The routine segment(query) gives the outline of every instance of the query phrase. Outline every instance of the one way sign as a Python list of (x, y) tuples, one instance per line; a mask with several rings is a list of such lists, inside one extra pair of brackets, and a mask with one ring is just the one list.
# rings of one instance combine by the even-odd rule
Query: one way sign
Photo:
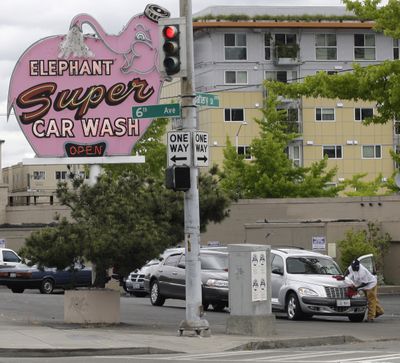
[(180, 165), (184, 165), (191, 166), (191, 153), (192, 155), (191, 146), (191, 136), (190, 132), (180, 131), (167, 132), (167, 145), (168, 151), (167, 155), (168, 159), (168, 166)]
[(193, 133), (194, 143), (194, 166), (202, 167), (204, 166), (208, 166), (209, 162), (208, 163), (209, 157), (209, 156), (208, 133), (200, 131), (197, 131)]

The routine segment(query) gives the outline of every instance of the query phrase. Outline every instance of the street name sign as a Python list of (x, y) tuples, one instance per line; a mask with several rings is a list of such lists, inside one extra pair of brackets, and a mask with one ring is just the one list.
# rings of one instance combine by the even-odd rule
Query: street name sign
[(209, 156), (208, 133), (200, 131), (197, 131), (193, 132), (194, 154), (194, 166), (203, 167), (208, 166), (209, 164)]
[(180, 104), (162, 104), (156, 105), (140, 106), (136, 106), (132, 107), (132, 117), (135, 119), (160, 118), (164, 118), (162, 117), (168, 118), (179, 117), (181, 116), (181, 112)]
[(208, 93), (196, 93), (195, 102), (195, 103), (198, 106), (213, 107), (219, 107), (219, 96), (214, 94)]
[(180, 165), (184, 165), (191, 166), (191, 157), (192, 151), (191, 144), (191, 133), (188, 131), (172, 131), (167, 133), (167, 149), (168, 166)]

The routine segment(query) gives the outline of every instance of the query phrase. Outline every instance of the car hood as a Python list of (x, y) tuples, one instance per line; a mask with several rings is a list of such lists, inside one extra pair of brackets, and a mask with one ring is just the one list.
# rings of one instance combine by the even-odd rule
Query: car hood
[(331, 275), (320, 275), (300, 274), (292, 274), (288, 279), (299, 283), (303, 283), (309, 285), (314, 285), (334, 287), (346, 287), (349, 285), (343, 280), (338, 280), (335, 276)]

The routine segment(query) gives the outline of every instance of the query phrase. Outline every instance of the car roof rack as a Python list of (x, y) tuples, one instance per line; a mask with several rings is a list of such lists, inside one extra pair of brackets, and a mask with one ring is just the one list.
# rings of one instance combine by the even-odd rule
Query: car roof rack
[(287, 254), (288, 252), (283, 249), (293, 249), (304, 250), (304, 248), (303, 247), (295, 246), (288, 246), (282, 245), (284, 246), (279, 246), (275, 247), (271, 246), (271, 248), (282, 252)]

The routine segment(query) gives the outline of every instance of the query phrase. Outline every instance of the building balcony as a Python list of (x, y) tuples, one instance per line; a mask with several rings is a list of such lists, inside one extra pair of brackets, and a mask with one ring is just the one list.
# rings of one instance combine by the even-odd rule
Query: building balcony
[(274, 52), (274, 64), (277, 65), (296, 65), (300, 64), (299, 49), (299, 45), (297, 44), (277, 44), (279, 45), (275, 45)]

